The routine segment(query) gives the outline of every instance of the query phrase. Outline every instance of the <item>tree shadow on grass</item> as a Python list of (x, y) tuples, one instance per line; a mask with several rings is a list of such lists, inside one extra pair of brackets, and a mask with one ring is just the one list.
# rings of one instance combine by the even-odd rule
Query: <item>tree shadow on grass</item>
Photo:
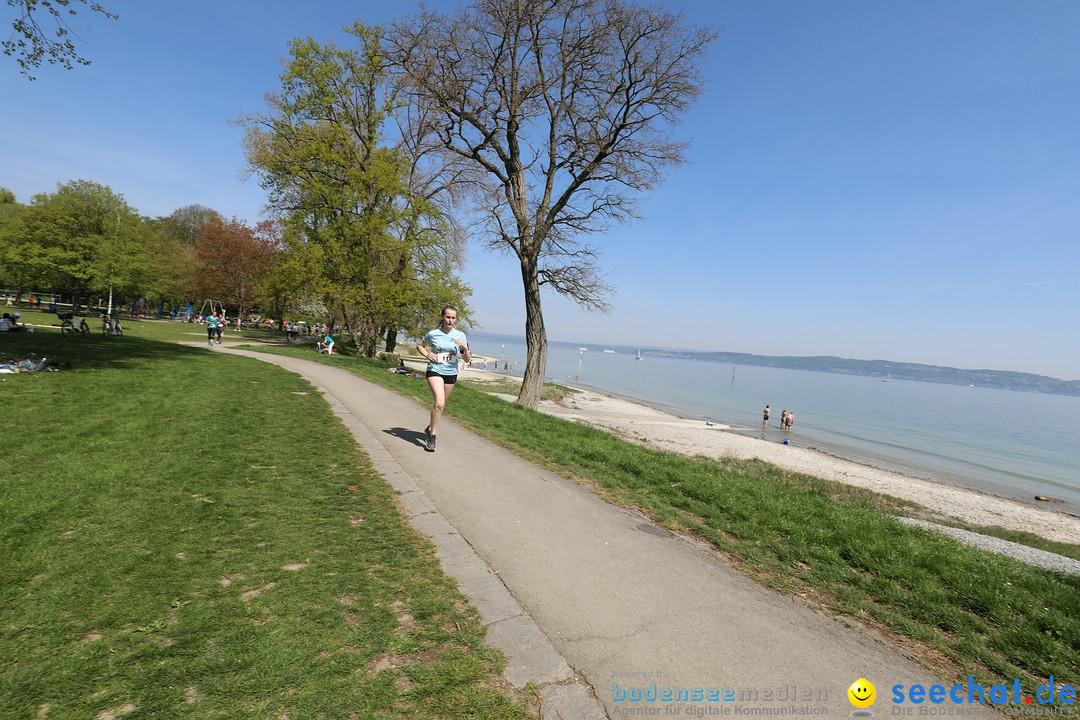
[(9, 360), (29, 358), (33, 356), (47, 358), (49, 366), (73, 370), (139, 368), (152, 361), (177, 358), (207, 352), (201, 348), (185, 346), (172, 342), (130, 336), (116, 337), (104, 337), (99, 330), (84, 337), (80, 335), (70, 336), (51, 331), (0, 333), (0, 360)]

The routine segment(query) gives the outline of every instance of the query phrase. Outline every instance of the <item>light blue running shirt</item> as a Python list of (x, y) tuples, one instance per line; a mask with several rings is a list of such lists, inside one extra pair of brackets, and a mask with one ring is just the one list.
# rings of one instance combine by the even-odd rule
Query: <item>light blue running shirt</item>
[(457, 338), (467, 343), (466, 335), (460, 331), (453, 329), (449, 333), (445, 333), (438, 329), (430, 330), (424, 337), (423, 343), (436, 357), (435, 361), (429, 361), (427, 371), (447, 376), (458, 374), (459, 346), (454, 342)]

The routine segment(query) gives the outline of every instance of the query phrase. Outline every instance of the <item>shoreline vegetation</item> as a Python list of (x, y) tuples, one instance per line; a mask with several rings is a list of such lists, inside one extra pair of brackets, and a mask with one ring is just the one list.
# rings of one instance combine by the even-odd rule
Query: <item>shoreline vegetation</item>
[(967, 369), (883, 360), (859, 360), (828, 356), (788, 357), (762, 356), (740, 353), (673, 351), (649, 351), (649, 355), (724, 363), (793, 369), (956, 385), (968, 385), (1019, 391), (1075, 396), (1080, 396), (1080, 380), (1067, 380), (1029, 373), (983, 369)]

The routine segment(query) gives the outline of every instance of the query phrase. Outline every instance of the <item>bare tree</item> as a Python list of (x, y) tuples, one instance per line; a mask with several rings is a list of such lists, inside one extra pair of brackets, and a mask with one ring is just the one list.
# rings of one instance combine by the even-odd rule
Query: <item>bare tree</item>
[(546, 365), (547, 341), (541, 305), (541, 286), (546, 286), (588, 308), (606, 310), (607, 287), (595, 248), (581, 238), (634, 216), (635, 197), (656, 187), (665, 169), (682, 162), (686, 144), (670, 138), (670, 128), (700, 93), (703, 84), (698, 63), (716, 32), (685, 25), (681, 16), (659, 7), (641, 7), (622, 0), (479, 0), (449, 16), (427, 11), (392, 25), (388, 34), (390, 54), (403, 73), (414, 102), (429, 110), (430, 130), (438, 138), (445, 161), (456, 163), (467, 172), (468, 187), (485, 224), (489, 247), (513, 253), (519, 263), (525, 297), (527, 353), (526, 370), (518, 402), (532, 408), (538, 404)]
[[(80, 56), (72, 40), (75, 36), (65, 17), (77, 15), (77, 10), (71, 7), (73, 1), (89, 6), (90, 10), (112, 20), (118, 19), (118, 15), (108, 11), (99, 3), (86, 0), (6, 0), (8, 6), (16, 9), (17, 14), (12, 23), (13, 32), (10, 38), (2, 42), (4, 55), (15, 56), (23, 74), (30, 80), (36, 79), (29, 70), (39, 67), (44, 60), (51, 64), (60, 64), (69, 70), (73, 68), (73, 62), (88, 66), (92, 61)], [(48, 15), (56, 27), (51, 31), (42, 26), (42, 13)]]

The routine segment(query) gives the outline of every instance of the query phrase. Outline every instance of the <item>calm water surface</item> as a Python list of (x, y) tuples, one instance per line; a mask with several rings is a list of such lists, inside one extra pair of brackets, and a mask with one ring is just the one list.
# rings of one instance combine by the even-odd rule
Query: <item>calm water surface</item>
[[(731, 425), (740, 431), (780, 442), (787, 435), (778, 429), (781, 410), (787, 408), (796, 414), (790, 442), (879, 467), (983, 490), (994, 494), (1031, 501), (1034, 494), (1063, 498), (1069, 511), (1080, 512), (1080, 397), (1052, 395), (898, 380), (883, 382), (878, 378), (647, 356), (636, 361), (632, 352), (603, 353), (603, 346), (591, 346), (583, 353), (574, 344), (550, 343), (547, 373), (549, 379), (573, 385), (580, 368), (581, 385), (670, 409), (683, 417), (708, 419)], [(471, 332), (470, 345), (474, 352), (503, 359), (520, 368), (525, 364), (524, 339)], [(773, 409), (769, 429), (761, 429), (761, 411), (766, 403)]]

